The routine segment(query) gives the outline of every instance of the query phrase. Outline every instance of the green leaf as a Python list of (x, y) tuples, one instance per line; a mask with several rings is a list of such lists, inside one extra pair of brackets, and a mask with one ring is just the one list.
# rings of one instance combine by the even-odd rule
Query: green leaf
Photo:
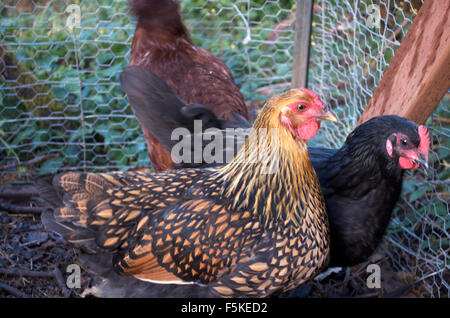
[[(69, 140), (69, 142), (74, 142), (78, 140), (79, 138), (81, 142), (81, 138), (83, 135), (83, 129), (81, 126), (80, 128), (73, 132), (70, 137)], [(92, 127), (85, 127), (84, 130), (84, 135), (87, 136), (92, 134), (94, 130)]]
[(411, 195), (409, 199), (410, 202), (413, 202), (422, 197), (426, 195), (427, 189), (427, 188), (422, 187), (420, 188), (419, 188), (411, 194)]
[(111, 76), (119, 74), (123, 69), (123, 66), (119, 64), (113, 66), (108, 68), (102, 72), (102, 75), (105, 77), (111, 77)]
[(19, 144), (31, 136), (35, 133), (35, 127), (32, 126), (27, 128), (26, 129), (18, 134), (10, 144), (12, 145), (16, 145)]
[(46, 160), (41, 166), (41, 168), (39, 172), (40, 175), (47, 174), (52, 174), (56, 173), (63, 163), (63, 158), (59, 157), (55, 158), (51, 158)]

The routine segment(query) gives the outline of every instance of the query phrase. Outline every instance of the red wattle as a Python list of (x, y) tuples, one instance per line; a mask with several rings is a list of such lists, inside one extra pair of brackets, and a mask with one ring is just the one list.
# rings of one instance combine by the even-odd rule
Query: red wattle
[(402, 169), (414, 169), (418, 167), (418, 164), (416, 163), (411, 159), (403, 157), (400, 157), (399, 159), (399, 163)]
[(315, 136), (320, 127), (320, 122), (316, 121), (311, 121), (310, 123), (300, 126), (297, 129), (297, 133), (300, 138), (306, 141), (310, 140), (311, 138)]

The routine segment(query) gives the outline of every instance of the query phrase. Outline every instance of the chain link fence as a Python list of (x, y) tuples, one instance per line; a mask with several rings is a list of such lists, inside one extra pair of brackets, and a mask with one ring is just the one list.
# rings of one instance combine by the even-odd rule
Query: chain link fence
[[(115, 169), (126, 170), (149, 165), (145, 143), (138, 125), (119, 86), (118, 75), (127, 64), (136, 20), (128, 10), (127, 0), (114, 1), (94, 0), (87, 1), (0, 0), (0, 183), (30, 181), (34, 175), (65, 170), (107, 171)], [(364, 108), (422, 4), (420, 0), (398, 1), (390, 0), (330, 1), (318, 0), (314, 3), (309, 70), (309, 87), (320, 95), (342, 119), (338, 125), (326, 125), (312, 141), (321, 146), (340, 147), (348, 134), (353, 130)], [(290, 88), (293, 55), (296, 1), (230, 0), (184, 0), (180, 2), (184, 21), (195, 43), (220, 57), (230, 68), (254, 115), (267, 97)], [(447, 94), (428, 121), (432, 136), (432, 150), (430, 154), (430, 174), (426, 176), (419, 172), (407, 173), (402, 199), (397, 208), (382, 247), (396, 271), (402, 273), (405, 280), (419, 286), (421, 296), (448, 297), (450, 292), (449, 283), (449, 173), (447, 168), (450, 160), (449, 99)]]

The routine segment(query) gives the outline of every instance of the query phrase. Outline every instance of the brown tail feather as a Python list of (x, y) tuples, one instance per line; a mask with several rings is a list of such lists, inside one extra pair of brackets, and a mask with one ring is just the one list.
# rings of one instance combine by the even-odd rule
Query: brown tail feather
[(82, 229), (76, 226), (69, 223), (60, 222), (56, 220), (52, 211), (48, 210), (41, 214), (41, 219), (43, 224), (47, 230), (53, 232), (57, 233), (63, 237), (64, 239), (78, 247), (82, 248), (83, 251), (89, 253), (95, 253), (98, 251), (98, 247), (95, 241), (95, 234), (91, 230), (86, 228)]
[(188, 36), (178, 11), (178, 5), (172, 0), (129, 0), (130, 9), (139, 17), (139, 23), (144, 26), (148, 25), (151, 26), (159, 25), (171, 30), (175, 36)]
[(101, 251), (113, 249), (121, 244), (121, 239), (113, 240), (107, 233), (103, 233), (113, 215), (112, 208), (109, 204), (110, 200), (108, 190), (123, 183), (111, 175), (73, 172), (68, 172), (51, 177), (49, 176), (41, 177), (36, 180), (36, 185), (43, 199), (47, 201), (53, 208), (53, 212), (46, 212), (42, 217), (43, 224), (48, 230), (56, 232), (63, 236), (66, 240), (79, 246), (85, 247), (90, 251)]

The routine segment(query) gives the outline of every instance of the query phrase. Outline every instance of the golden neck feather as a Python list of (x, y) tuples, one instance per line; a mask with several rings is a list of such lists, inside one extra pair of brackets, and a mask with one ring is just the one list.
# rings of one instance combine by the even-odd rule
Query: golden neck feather
[(279, 219), (285, 222), (288, 217), (297, 226), (301, 224), (302, 214), (306, 213), (304, 208), (310, 201), (310, 196), (316, 193), (322, 198), (319, 182), (310, 160), (305, 141), (298, 138), (293, 138), (289, 130), (280, 122), (280, 111), (274, 108), (277, 103), (268, 103), (257, 118), (245, 143), (232, 162), (219, 169), (219, 180), (223, 185), (223, 195), (232, 200), (232, 209), (249, 209), (259, 216), (263, 224), (267, 225), (270, 220)]

